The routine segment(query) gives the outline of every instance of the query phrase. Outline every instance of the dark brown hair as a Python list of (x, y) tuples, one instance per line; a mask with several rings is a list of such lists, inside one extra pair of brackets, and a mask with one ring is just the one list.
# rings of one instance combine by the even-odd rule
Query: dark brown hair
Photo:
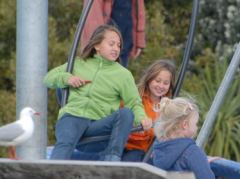
[(145, 94), (150, 94), (149, 84), (152, 80), (156, 78), (159, 73), (163, 70), (166, 70), (170, 72), (171, 74), (171, 82), (169, 90), (167, 94), (165, 95), (168, 97), (172, 97), (173, 89), (175, 84), (175, 80), (176, 70), (175, 65), (169, 60), (157, 60), (147, 68), (145, 72), (141, 78), (138, 84), (138, 89), (141, 97)]
[[(122, 50), (122, 46), (123, 42), (121, 34), (119, 30), (115, 27), (114, 26), (105, 24), (98, 27), (93, 33), (88, 43), (82, 51), (81, 56), (82, 58), (86, 60), (87, 59), (90, 57), (93, 57), (96, 52), (96, 51), (94, 47), (95, 45), (100, 44), (105, 37), (104, 36), (107, 31), (112, 31), (117, 33), (120, 39), (121, 46), (120, 44), (120, 50)], [(120, 60), (118, 56), (117, 62), (118, 61)]]

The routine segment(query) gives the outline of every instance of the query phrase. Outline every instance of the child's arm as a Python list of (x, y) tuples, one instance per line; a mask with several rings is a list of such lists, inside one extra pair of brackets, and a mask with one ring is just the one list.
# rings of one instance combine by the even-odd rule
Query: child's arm
[(67, 83), (68, 79), (73, 75), (71, 73), (67, 72), (66, 71), (66, 65), (68, 64), (64, 64), (64, 65), (59, 66), (49, 71), (45, 76), (43, 82), (47, 87), (52, 88), (64, 88), (69, 86), (68, 81)]
[(148, 118), (146, 114), (143, 106), (142, 101), (135, 83), (134, 79), (131, 74), (132, 73), (128, 72), (120, 86), (121, 91), (120, 92), (121, 98), (123, 99), (124, 103), (125, 106), (129, 108), (133, 111), (135, 117), (134, 120), (134, 124), (137, 125), (142, 124), (144, 129), (146, 130), (152, 127), (152, 120)]
[(208, 162), (206, 154), (198, 147), (198, 146), (195, 145), (191, 146), (191, 152), (186, 155), (186, 159), (189, 167), (191, 171), (193, 171), (196, 177), (197, 178), (212, 179), (216, 178), (215, 177), (212, 171)]

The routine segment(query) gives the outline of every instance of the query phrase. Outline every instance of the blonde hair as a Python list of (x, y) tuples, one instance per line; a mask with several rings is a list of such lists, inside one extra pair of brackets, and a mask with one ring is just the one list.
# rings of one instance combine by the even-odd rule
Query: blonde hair
[(149, 83), (156, 78), (161, 71), (166, 70), (170, 72), (171, 76), (171, 81), (169, 90), (165, 96), (170, 97), (172, 97), (173, 90), (175, 83), (175, 79), (176, 69), (174, 64), (169, 60), (156, 60), (155, 62), (148, 67), (139, 81), (138, 86), (137, 84), (138, 88), (141, 98), (145, 94), (149, 95), (150, 94)]
[(178, 97), (174, 99), (170, 99), (166, 97), (165, 97), (161, 99), (160, 106), (160, 116), (158, 120), (157, 120), (155, 124), (154, 129), (155, 134), (158, 139), (167, 138), (178, 128), (180, 122), (186, 119), (191, 120), (191, 118), (194, 113), (198, 115), (198, 108), (196, 104), (192, 100), (185, 98), (181, 97)]

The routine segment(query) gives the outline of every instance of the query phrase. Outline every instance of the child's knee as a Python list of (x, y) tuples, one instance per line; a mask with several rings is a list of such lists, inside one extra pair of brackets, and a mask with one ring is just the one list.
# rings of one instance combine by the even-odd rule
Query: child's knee
[(134, 114), (131, 109), (124, 107), (125, 108), (121, 108), (119, 111), (121, 116), (122, 117), (129, 121), (133, 122), (134, 118)]

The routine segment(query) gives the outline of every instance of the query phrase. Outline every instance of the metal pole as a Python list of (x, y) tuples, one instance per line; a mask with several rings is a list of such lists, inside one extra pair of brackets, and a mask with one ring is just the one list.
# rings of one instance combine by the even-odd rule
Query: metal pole
[(199, 0), (194, 0), (192, 11), (192, 13), (190, 27), (188, 35), (188, 40), (187, 38), (186, 46), (184, 52), (183, 61), (182, 59), (182, 64), (179, 75), (178, 76), (177, 82), (175, 87), (173, 95), (174, 97), (178, 96), (179, 93), (185, 76), (185, 74), (189, 61), (192, 49), (193, 42), (194, 38), (194, 36), (196, 25), (198, 12), (199, 6)]
[(229, 66), (227, 70), (220, 86), (214, 99), (210, 109), (208, 113), (207, 114), (206, 118), (198, 136), (196, 142), (198, 146), (203, 147), (205, 143), (206, 143), (211, 131), (218, 112), (220, 107), (223, 102), (225, 96), (227, 92), (227, 91), (231, 84), (236, 71), (237, 71), (238, 68), (240, 63), (240, 45), (239, 43)]
[(47, 72), (48, 54), (48, 0), (17, 0), (17, 43), (16, 78), (16, 105), (17, 119), (18, 119), (20, 110), (25, 106), (29, 106), (41, 113), (40, 118), (36, 118), (35, 123), (35, 130), (31, 139), (17, 148), (17, 154), (20, 159), (42, 159), (46, 157), (47, 133), (47, 88), (44, 86), (42, 81), (44, 76)]
[[(66, 71), (71, 73), (73, 68), (74, 63), (74, 59), (76, 55), (76, 50), (78, 46), (79, 42), (82, 32), (85, 22), (91, 7), (93, 2), (93, 0), (88, 0), (86, 7), (84, 8), (81, 16), (79, 20), (77, 28), (75, 33), (74, 40), (70, 53), (68, 57), (68, 63)], [(66, 88), (62, 90), (62, 97), (61, 106), (64, 106), (67, 102), (69, 90), (70, 89)]]

